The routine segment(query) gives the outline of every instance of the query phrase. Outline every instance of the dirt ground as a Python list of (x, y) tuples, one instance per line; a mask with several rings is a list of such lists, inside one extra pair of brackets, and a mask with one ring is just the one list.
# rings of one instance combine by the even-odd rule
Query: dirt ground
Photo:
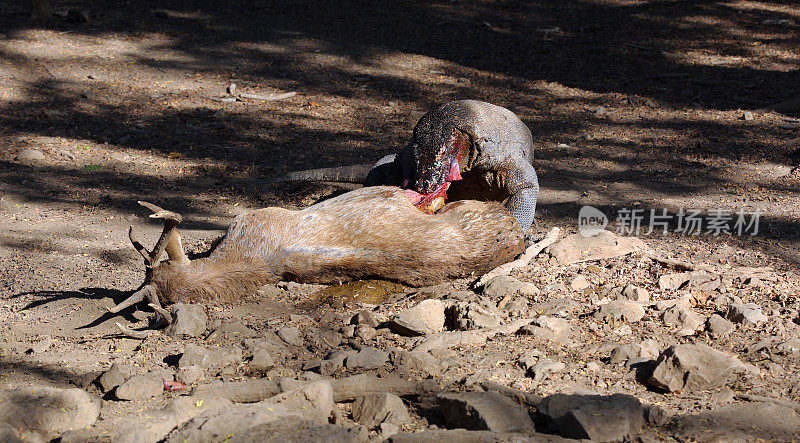
[[(797, 318), (800, 253), (800, 106), (769, 110), (772, 104), (800, 98), (800, 6), (790, 1), (574, 0), (508, 1), (246, 1), (101, 1), (54, 1), (56, 12), (92, 8), (90, 23), (32, 23), (22, 2), (0, 2), (0, 381), (10, 387), (32, 384), (65, 387), (83, 382), (119, 359), (152, 365), (136, 340), (120, 338), (114, 323), (144, 320), (146, 311), (113, 316), (104, 311), (139, 285), (144, 275), (141, 260), (127, 240), (128, 225), (137, 228), (145, 244), (152, 244), (160, 229), (135, 202), (144, 199), (182, 214), (185, 243), (200, 252), (223, 233), (232, 217), (249, 209), (268, 206), (301, 208), (342, 189), (330, 184), (273, 184), (271, 180), (288, 171), (375, 161), (405, 144), (417, 119), (429, 108), (452, 99), (476, 98), (512, 109), (530, 128), (534, 136), (541, 189), (534, 238), (556, 225), (575, 232), (579, 207), (590, 204), (614, 218), (620, 209), (691, 209), (760, 212), (757, 235), (648, 235), (641, 239), (664, 255), (695, 263), (729, 263), (752, 267), (771, 267), (779, 283), (766, 282), (749, 300)], [(237, 306), (211, 308), (217, 318), (238, 320), (259, 331), (292, 313), (319, 315), (321, 307), (257, 296)], [(797, 401), (797, 354), (765, 369), (767, 394)], [(636, 274), (637, 262), (622, 259), (608, 266), (608, 282), (654, 284), (654, 273)], [(666, 403), (674, 414), (708, 410), (708, 396), (657, 399), (648, 391), (640, 394)], [(528, 278), (538, 284), (567, 283), (576, 269), (555, 270), (539, 264)], [(724, 347), (742, 354), (768, 330), (737, 334)], [(237, 93), (266, 95), (297, 92), (282, 100), (242, 99), (231, 101), (226, 89), (233, 83)], [(31, 149), (44, 153), (44, 160), (22, 161), (17, 155)], [(118, 414), (141, 406), (117, 404), (102, 414)], [(48, 339), (54, 344), (41, 352), (25, 352)], [(606, 392), (637, 389), (624, 384), (601, 388)], [(174, 351), (179, 345), (168, 341), (159, 353)]]

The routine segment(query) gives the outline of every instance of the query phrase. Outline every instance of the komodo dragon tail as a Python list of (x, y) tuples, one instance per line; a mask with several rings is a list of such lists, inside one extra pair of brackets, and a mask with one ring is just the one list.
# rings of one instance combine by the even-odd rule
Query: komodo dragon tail
[(274, 182), (331, 182), (354, 183), (363, 183), (373, 166), (372, 164), (359, 164), (343, 166), (296, 171), (295, 170), (275, 179)]

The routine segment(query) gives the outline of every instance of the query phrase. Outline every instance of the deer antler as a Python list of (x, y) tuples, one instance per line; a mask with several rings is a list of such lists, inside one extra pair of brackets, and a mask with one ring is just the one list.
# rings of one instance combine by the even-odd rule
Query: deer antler
[[(119, 304), (111, 308), (107, 308), (109, 312), (116, 313), (141, 301), (147, 299), (149, 304), (161, 318), (159, 325), (168, 326), (172, 321), (172, 316), (168, 311), (161, 307), (156, 289), (150, 281), (153, 270), (157, 267), (161, 255), (166, 251), (170, 259), (180, 262), (189, 262), (182, 249), (180, 234), (175, 227), (182, 221), (182, 216), (174, 212), (165, 210), (157, 205), (142, 201), (137, 201), (140, 205), (152, 211), (151, 218), (159, 218), (164, 220), (164, 226), (161, 234), (152, 251), (148, 251), (137, 239), (132, 225), (129, 229), (128, 236), (133, 246), (144, 259), (145, 265), (147, 271), (145, 281), (141, 288)], [(126, 335), (136, 338), (145, 338), (151, 331), (135, 331), (121, 325), (117, 324), (121, 331)]]

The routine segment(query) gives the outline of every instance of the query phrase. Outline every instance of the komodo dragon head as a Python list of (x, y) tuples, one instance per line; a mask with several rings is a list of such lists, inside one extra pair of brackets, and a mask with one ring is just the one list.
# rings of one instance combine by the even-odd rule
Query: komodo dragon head
[(467, 171), (474, 155), (471, 149), (472, 143), (470, 136), (466, 133), (452, 124), (452, 116), (446, 113), (449, 109), (439, 108), (424, 115), (415, 127), (412, 140), (413, 162), (411, 178), (403, 187), (407, 187), (419, 194), (415, 198), (410, 196), (415, 205), (426, 212), (434, 212), (444, 205), (447, 190), (451, 182), (463, 179), (461, 173)]

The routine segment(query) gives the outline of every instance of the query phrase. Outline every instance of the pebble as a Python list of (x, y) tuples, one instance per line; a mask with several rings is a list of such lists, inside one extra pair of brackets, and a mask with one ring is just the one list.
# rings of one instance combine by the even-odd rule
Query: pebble
[(277, 333), (278, 337), (286, 343), (293, 346), (302, 346), (304, 342), (302, 337), (298, 328), (291, 326), (285, 326), (278, 329)]
[(570, 283), (570, 287), (575, 291), (582, 291), (591, 287), (591, 285), (584, 275), (579, 275), (572, 279)]
[(45, 160), (45, 156), (43, 152), (35, 149), (25, 149), (20, 151), (16, 157), (16, 161), (27, 164), (34, 164), (39, 163)]
[(599, 310), (595, 313), (595, 317), (601, 319), (605, 319), (609, 317), (615, 320), (623, 320), (627, 322), (637, 322), (643, 318), (645, 314), (644, 307), (639, 303), (626, 300), (615, 300), (600, 306)]
[(415, 306), (405, 310), (396, 316), (389, 324), (390, 329), (397, 334), (409, 336), (416, 336), (430, 334), (439, 332), (443, 329), (445, 321), (445, 307), (441, 300), (430, 299), (424, 300)]
[(738, 323), (746, 325), (754, 325), (760, 322), (768, 321), (768, 317), (762, 313), (761, 308), (755, 304), (747, 303), (749, 304), (733, 304), (729, 306), (727, 312), (726, 310), (725, 318), (735, 323)]

